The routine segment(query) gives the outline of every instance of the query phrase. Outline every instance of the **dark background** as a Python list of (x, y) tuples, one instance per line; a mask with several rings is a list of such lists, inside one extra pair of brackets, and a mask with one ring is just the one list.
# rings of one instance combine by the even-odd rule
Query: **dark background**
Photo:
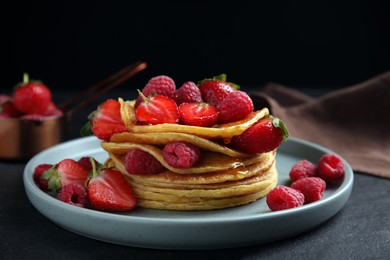
[(290, 86), (303, 86), (307, 87), (332, 86), (340, 87), (355, 84), (390, 69), (390, 5), (375, 1), (231, 1), (145, 1), (14, 1), (1, 5), (1, 72), (0, 84), (1, 92), (8, 92), (22, 77), (22, 72), (29, 72), (32, 78), (43, 80), (50, 87), (56, 89), (79, 89), (97, 82), (119, 69), (137, 60), (146, 60), (149, 65), (148, 69), (126, 84), (140, 89), (151, 76), (162, 74), (170, 75), (178, 85), (187, 80), (195, 81), (225, 72), (230, 80), (244, 86), (261, 86), (270, 81)]

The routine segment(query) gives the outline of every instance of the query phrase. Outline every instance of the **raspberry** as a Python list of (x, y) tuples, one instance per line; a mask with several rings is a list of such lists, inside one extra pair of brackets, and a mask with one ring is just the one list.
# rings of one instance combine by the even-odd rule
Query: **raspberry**
[(294, 182), (300, 179), (308, 177), (312, 177), (316, 176), (317, 166), (306, 160), (301, 160), (294, 164), (289, 173), (290, 178), (292, 182)]
[(303, 205), (305, 199), (303, 194), (299, 191), (286, 186), (277, 186), (269, 192), (266, 198), (266, 202), (268, 206), (272, 211), (276, 211), (298, 207), (302, 205)]
[(227, 123), (237, 121), (245, 118), (252, 112), (254, 108), (253, 103), (251, 99), (248, 94), (242, 91), (233, 91), (226, 96), (218, 105), (217, 107), (220, 112), (219, 119), (219, 123)]
[(39, 187), (41, 189), (45, 191), (49, 190), (48, 185), (48, 180), (46, 179), (41, 178), (42, 174), (52, 168), (53, 165), (51, 164), (41, 164), (37, 166), (36, 166), (34, 170), (33, 177), (34, 180)]
[(306, 177), (308, 178), (303, 178), (296, 181), (292, 183), (291, 188), (298, 190), (304, 194), (305, 200), (305, 204), (320, 200), (322, 198), (326, 185), (325, 181), (323, 179), (316, 177)]
[(124, 160), (125, 164), (125, 169), (126, 169), (128, 173), (137, 175), (152, 174), (156, 174), (161, 172), (164, 170), (164, 166), (153, 156), (146, 152), (140, 149), (132, 149), (127, 152), (127, 153)]
[(175, 93), (175, 100), (178, 105), (182, 104), (183, 103), (202, 103), (202, 100), (201, 93), (198, 87), (194, 82), (188, 81), (183, 84)]
[[(174, 82), (172, 78), (169, 77), (164, 75), (162, 75), (151, 78), (142, 90), (142, 94), (143, 93), (145, 97), (149, 97), (149, 95), (162, 95), (174, 99), (176, 88), (175, 82)], [(143, 102), (143, 98), (139, 96), (136, 101), (135, 106), (136, 107)]]
[(87, 206), (88, 202), (87, 193), (85, 187), (78, 183), (71, 183), (64, 185), (60, 191), (57, 195), (57, 198), (62, 201), (69, 204), (76, 206), (85, 208)]
[(324, 154), (320, 159), (317, 164), (318, 170), (318, 176), (327, 182), (334, 182), (339, 180), (343, 177), (344, 173), (344, 163), (342, 159), (341, 158), (334, 154)]
[(177, 141), (179, 142), (173, 142), (166, 144), (163, 150), (163, 157), (166, 162), (172, 167), (185, 169), (190, 167), (197, 163), (200, 158), (200, 151), (199, 147), (187, 142)]

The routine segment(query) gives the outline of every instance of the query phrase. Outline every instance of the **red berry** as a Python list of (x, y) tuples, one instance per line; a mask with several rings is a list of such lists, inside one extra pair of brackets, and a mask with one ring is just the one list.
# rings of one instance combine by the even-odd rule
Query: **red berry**
[(39, 187), (41, 189), (45, 191), (49, 190), (48, 184), (48, 180), (43, 178), (42, 179), (42, 174), (47, 171), (51, 169), (53, 165), (51, 164), (41, 164), (37, 166), (34, 168), (33, 178), (35, 182)]
[(4, 113), (9, 117), (16, 118), (16, 117), (20, 117), (23, 113), (18, 110), (15, 106), (12, 100), (10, 99), (8, 100), (4, 100), (0, 105), (0, 111)]
[(100, 163), (93, 158), (88, 156), (83, 156), (85, 157), (81, 157), (77, 162), (83, 167), (89, 171), (92, 170), (92, 166), (93, 167), (91, 163), (91, 159), (93, 159), (96, 165)]
[(213, 106), (206, 103), (182, 103), (179, 107), (180, 120), (182, 124), (196, 126), (208, 127), (213, 125), (217, 123), (219, 115), (219, 112), (217, 108)]
[(227, 123), (237, 121), (243, 119), (253, 112), (254, 107), (251, 99), (248, 94), (242, 91), (233, 91), (226, 96), (218, 105), (217, 107), (220, 112), (219, 121), (221, 123)]
[(135, 113), (138, 121), (143, 123), (154, 124), (159, 124), (168, 123), (177, 124), (179, 121), (179, 115), (178, 108), (175, 101), (169, 97), (158, 95), (147, 98), (141, 93), (139, 94), (144, 97), (144, 101), (136, 109)]
[(304, 204), (304, 199), (305, 201), (304, 195), (299, 191), (286, 186), (277, 186), (269, 192), (266, 198), (266, 202), (268, 206), (272, 211), (276, 211), (293, 208), (298, 207)]
[(64, 112), (52, 102), (48, 105), (48, 106), (45, 112), (44, 113), (45, 116), (52, 116), (59, 117), (64, 115)]
[(62, 187), (62, 188), (57, 195), (57, 199), (58, 199), (66, 203), (76, 206), (84, 208), (86, 207), (88, 203), (88, 199), (87, 192), (84, 186), (78, 183), (70, 183), (66, 185)]
[(125, 168), (128, 173), (138, 175), (143, 175), (156, 174), (161, 172), (165, 169), (163, 165), (154, 157), (147, 152), (144, 151), (140, 149), (130, 149), (127, 153), (125, 157), (124, 162)]
[(20, 85), (16, 87), (13, 93), (13, 102), (16, 108), (23, 113), (28, 114), (44, 114), (44, 113), (51, 102), (52, 95), (50, 89), (42, 83), (36, 82), (29, 82), (28, 77), (25, 77), (24, 82)]
[(88, 197), (90, 204), (96, 209), (106, 211), (128, 211), (134, 208), (136, 204), (136, 199), (131, 188), (124, 177), (121, 172), (114, 170), (102, 168), (101, 164), (98, 168), (93, 169), (92, 176), (89, 180), (87, 185), (87, 189)]
[(178, 105), (182, 104), (183, 103), (202, 103), (202, 99), (200, 91), (198, 87), (194, 82), (188, 81), (183, 84), (175, 93), (175, 100)]
[(281, 120), (277, 118), (265, 118), (260, 120), (242, 133), (241, 135), (233, 137), (230, 142), (231, 146), (234, 148), (244, 152), (253, 154), (256, 153), (260, 153), (269, 152), (277, 148), (288, 136), (288, 132), (285, 126)]
[[(176, 87), (175, 83), (172, 78), (169, 77), (164, 75), (162, 75), (151, 78), (142, 90), (142, 92), (145, 97), (149, 97), (159, 95), (165, 96), (174, 99), (175, 95)], [(136, 101), (135, 108), (137, 108), (143, 101), (144, 103), (143, 97), (139, 96)]]
[(212, 105), (217, 106), (228, 94), (237, 91), (233, 88), (227, 83), (223, 81), (215, 80), (208, 80), (203, 82), (202, 82), (199, 87), (200, 91), (202, 95), (202, 99), (208, 103)]
[(318, 176), (327, 182), (334, 182), (340, 180), (344, 175), (344, 163), (342, 159), (336, 155), (334, 154), (324, 154), (320, 159), (317, 164), (318, 168)]
[(41, 178), (48, 180), (48, 184), (49, 188), (53, 191), (57, 191), (66, 185), (70, 183), (78, 183), (84, 186), (86, 179), (87, 181), (89, 171), (76, 161), (72, 159), (67, 158), (62, 160), (49, 170), (43, 173)]
[(120, 103), (116, 100), (108, 99), (98, 107), (97, 111), (91, 114), (90, 119), (91, 121), (85, 126), (92, 125), (92, 131), (94, 135), (100, 139), (109, 140), (112, 135), (116, 133), (126, 132), (127, 130), (122, 120), (120, 112)]
[(324, 180), (320, 178), (316, 177), (306, 177), (308, 178), (303, 178), (296, 181), (292, 183), (291, 188), (298, 190), (304, 194), (306, 204), (320, 200), (323, 196), (324, 191), (326, 187), (326, 184)]
[(290, 178), (292, 182), (294, 182), (300, 179), (308, 177), (312, 177), (316, 176), (317, 168), (317, 166), (310, 162), (306, 160), (301, 160), (294, 164), (289, 173)]
[(179, 168), (184, 169), (191, 167), (199, 161), (201, 152), (200, 153), (200, 148), (193, 144), (181, 141), (176, 141), (178, 142), (173, 142), (167, 143), (163, 149), (163, 157), (166, 162), (171, 166), (175, 168)]

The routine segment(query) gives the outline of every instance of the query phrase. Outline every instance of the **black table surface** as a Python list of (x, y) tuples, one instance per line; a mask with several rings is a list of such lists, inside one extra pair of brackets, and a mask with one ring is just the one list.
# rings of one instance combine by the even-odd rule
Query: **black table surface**
[[(20, 162), (0, 160), (0, 259), (120, 259), (124, 258), (135, 259), (197, 259), (201, 258), (212, 259), (256, 259), (260, 258), (271, 259), (389, 259), (390, 253), (390, 180), (371, 176), (364, 173), (355, 172), (353, 188), (350, 198), (342, 210), (333, 217), (321, 225), (307, 232), (291, 238), (266, 244), (237, 248), (201, 251), (185, 251), (146, 249), (118, 245), (99, 241), (79, 235), (64, 229), (56, 225), (35, 209), (27, 198), (23, 184), (23, 172), (26, 162)], [(79, 137), (79, 129), (85, 121), (86, 116), (103, 100), (112, 97), (124, 96), (128, 91), (117, 90), (110, 93), (92, 103), (89, 108), (86, 108), (73, 115), (71, 133), (67, 136), (68, 140)], [(60, 99), (70, 95), (70, 93), (56, 92), (54, 96)]]

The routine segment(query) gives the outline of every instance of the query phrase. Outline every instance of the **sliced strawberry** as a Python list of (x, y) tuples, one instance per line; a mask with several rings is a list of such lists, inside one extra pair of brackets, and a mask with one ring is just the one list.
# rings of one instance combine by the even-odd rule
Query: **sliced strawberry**
[(54, 191), (58, 191), (64, 186), (70, 183), (76, 183), (84, 185), (88, 177), (89, 171), (76, 161), (72, 159), (67, 159), (62, 160), (49, 170), (43, 173), (41, 178), (48, 180), (48, 186), (50, 190)]
[(88, 135), (92, 133), (100, 139), (105, 140), (109, 140), (113, 134), (127, 131), (124, 123), (122, 120), (120, 112), (120, 104), (117, 100), (109, 99), (103, 103), (99, 106), (97, 110), (90, 114), (88, 118), (90, 120), (82, 127), (81, 133), (83, 136)]
[(213, 106), (206, 103), (183, 103), (179, 106), (180, 120), (182, 124), (197, 126), (208, 127), (216, 124), (218, 120), (219, 112), (217, 108)]
[(98, 164), (97, 168), (93, 162), (92, 175), (89, 180), (87, 186), (88, 197), (89, 201), (94, 208), (99, 210), (108, 211), (128, 211), (134, 208), (136, 204), (136, 199), (129, 185), (123, 175), (119, 171), (108, 169), (102, 168), (103, 166)]
[(179, 121), (179, 115), (178, 108), (175, 101), (168, 97), (160, 95), (154, 96), (146, 97), (139, 91), (140, 96), (145, 100), (137, 107), (135, 112), (137, 120), (142, 123), (155, 124), (159, 124), (168, 123), (177, 124)]
[(230, 142), (230, 145), (234, 148), (244, 152), (253, 154), (256, 153), (262, 153), (271, 151), (277, 148), (288, 136), (288, 132), (286, 127), (280, 119), (272, 117), (262, 119), (252, 126), (243, 132), (241, 135), (233, 137)]

